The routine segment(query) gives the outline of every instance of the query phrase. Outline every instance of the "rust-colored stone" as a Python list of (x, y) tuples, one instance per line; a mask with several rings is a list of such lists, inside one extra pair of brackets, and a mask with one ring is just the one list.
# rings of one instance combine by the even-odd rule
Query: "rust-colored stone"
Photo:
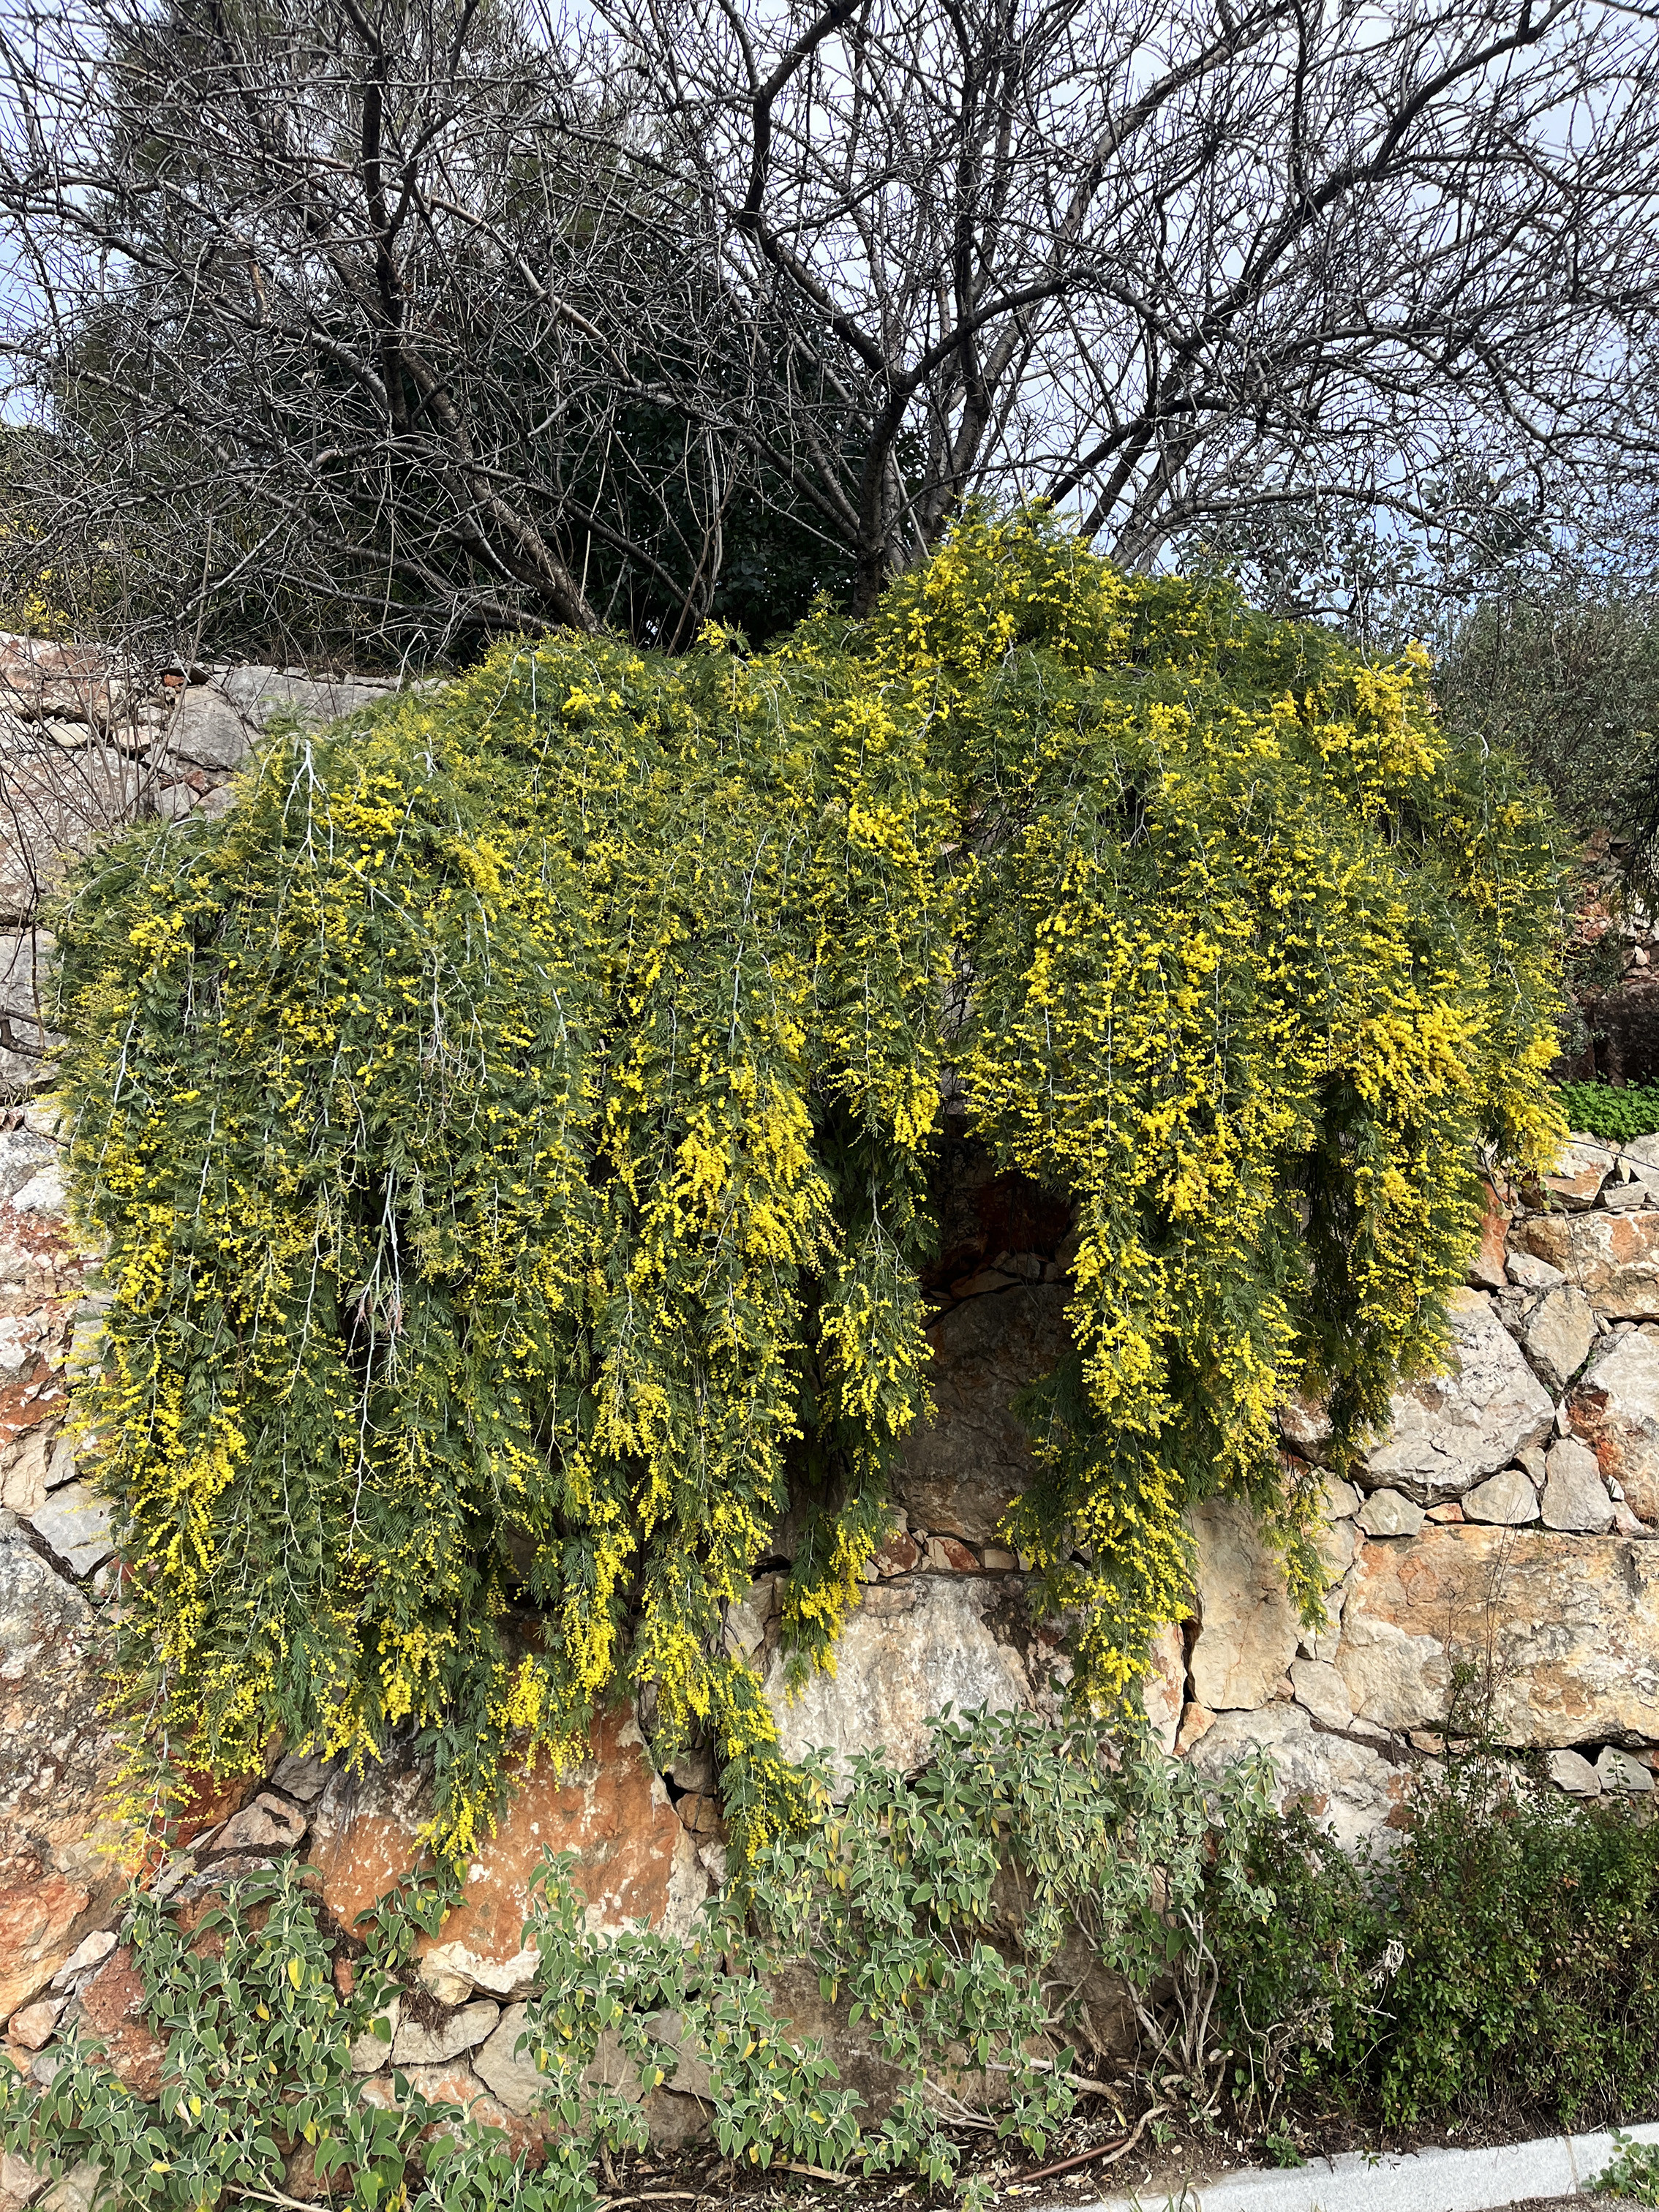
[(141, 2099), (153, 2102), (159, 2092), (167, 2059), (167, 2046), (152, 2033), (144, 2017), (146, 1994), (129, 1944), (118, 1947), (84, 1990), (80, 2002), (87, 2032), (103, 2044), (108, 2065), (125, 2086)]
[[(482, 1964), (501, 1966), (520, 1955), (532, 1875), (544, 1856), (574, 1851), (592, 1925), (614, 1930), (641, 1917), (660, 1927), (684, 1928), (708, 1888), (691, 1838), (677, 1816), (630, 1715), (614, 1711), (594, 1723), (589, 1758), (557, 1776), (543, 1759), (532, 1771), (513, 1775), (496, 1834), (477, 1850), (466, 1873), (464, 1900), (434, 1938), (422, 1937), (419, 1950), (458, 1948)], [(430, 1809), (424, 1775), (413, 1769), (332, 1778), (314, 1808), (309, 1857), (322, 1875), (324, 1902), (346, 1927), (390, 1889), (417, 1857), (416, 1836)]]
[(59, 1875), (48, 1875), (0, 1892), (0, 2015), (8, 2015), (40, 1992), (75, 1948), (74, 1928), (91, 1899), (88, 1888)]
[(1426, 1526), (1413, 1542), (1369, 1545), (1358, 1562), (1344, 1608), (1338, 1660), (1357, 1715), (1384, 1728), (1433, 1728), (1443, 1723), (1452, 1665), (1461, 1658), (1492, 1669), (1492, 1719), (1500, 1740), (1516, 1745), (1556, 1747), (1630, 1736), (1646, 1741), (1659, 1736), (1659, 1545), (1638, 1540), (1468, 1524)]

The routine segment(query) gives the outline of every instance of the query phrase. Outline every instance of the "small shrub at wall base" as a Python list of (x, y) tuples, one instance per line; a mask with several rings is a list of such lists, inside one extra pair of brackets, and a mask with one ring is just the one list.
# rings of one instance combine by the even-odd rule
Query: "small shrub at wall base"
[(1219, 1939), (1234, 2040), (1261, 2077), (1249, 2085), (1257, 2100), (1301, 2089), (1366, 2101), (1391, 2125), (1482, 2111), (1552, 2113), (1567, 2126), (1628, 2118), (1659, 2073), (1659, 1830), (1628, 1802), (1578, 1803), (1498, 1757), (1477, 1754), (1419, 1780), (1411, 1804), (1412, 1824), (1392, 1858), (1347, 1857), (1297, 1815), (1262, 1826), (1251, 1849), (1250, 1874), (1279, 1904), (1273, 1919), (1230, 1913)]
[(1218, 1489), (1253, 1504), (1305, 1613), (1319, 1613), (1318, 1479), (1280, 1463), (1273, 1409), (1295, 1386), (1329, 1394), (1339, 1454), (1384, 1407), (1397, 1373), (1431, 1363), (1480, 1218), (1477, 1154), (1535, 1165), (1555, 1148), (1556, 877), (1546, 811), (1513, 764), (1437, 723), (1417, 659), (1376, 667), (1329, 633), (1257, 617), (1224, 583), (1120, 575), (1041, 516), (969, 520), (863, 623), (820, 613), (764, 655), (717, 631), (678, 660), (590, 638), (501, 648), (465, 679), (266, 746), (219, 822), (140, 827), (82, 868), (56, 915), (76, 1218), (105, 1249), (112, 1308), (81, 1397), (88, 1459), (113, 1508), (128, 1592), (120, 1657), (143, 1819), (188, 1765), (251, 1770), (270, 1741), (374, 1758), (403, 1729), (436, 1766), (435, 1843), (459, 1859), (492, 1820), (509, 1752), (574, 1757), (595, 1705), (619, 1688), (650, 1693), (659, 1753), (709, 1740), (740, 1851), (811, 1815), (753, 1672), (727, 1656), (720, 1628), (787, 1508), (801, 1516), (782, 1616), (797, 1668), (823, 1659), (892, 1521), (888, 1468), (928, 1406), (922, 1268), (938, 1243), (928, 1183), (948, 1085), (998, 1162), (1072, 1198), (1071, 1353), (1026, 1401), (1037, 1473), (1003, 1532), (1073, 1627), (1073, 1665), (1098, 1711), (1132, 1704), (1150, 1633), (1189, 1602), (1188, 1505)]
[[(1628, 1808), (1562, 1799), (1506, 1763), (1482, 1758), (1420, 1778), (1396, 1856), (1348, 1859), (1302, 1815), (1276, 1814), (1267, 1762), (1250, 1759), (1213, 1782), (1153, 1749), (1106, 1743), (1092, 1723), (1055, 1728), (1009, 1715), (937, 1723), (932, 1764), (910, 1778), (861, 1759), (845, 1802), (813, 1830), (773, 1839), (686, 1936), (592, 1930), (566, 1859), (541, 1869), (526, 1934), (541, 1959), (520, 2050), (544, 2075), (551, 2140), (536, 2156), (513, 2155), (501, 2133), (402, 2084), (396, 2112), (364, 2104), (349, 2050), (380, 2020), (421, 1926), (436, 1930), (459, 1887), (442, 1869), (363, 1917), (368, 1946), (345, 1994), (303, 1871), (290, 1863), (232, 1883), (211, 1916), (193, 1924), (151, 1896), (131, 1899), (129, 1938), (169, 2061), (157, 2099), (137, 2098), (84, 2044), (63, 2058), (50, 2085), (0, 2069), (0, 2141), (58, 2172), (89, 2160), (105, 2168), (117, 2206), (198, 2208), (283, 2190), (295, 2154), (361, 2212), (406, 2203), (413, 2212), (588, 2212), (605, 2157), (646, 2147), (642, 2099), (695, 2064), (720, 2152), (752, 2171), (791, 2162), (849, 2173), (911, 2172), (938, 2186), (960, 2179), (964, 2140), (1042, 2161), (1059, 2130), (1082, 2118), (1105, 2133), (1152, 2115), (1243, 2128), (1276, 2164), (1295, 2162), (1305, 2109), (1346, 2106), (1352, 2133), (1451, 2115), (1576, 2125), (1633, 2117), (1659, 2071), (1659, 1829)], [(828, 2049), (785, 2016), (806, 2002), (832, 2008), (896, 2085), (873, 2110), (840, 2081)], [(588, 2078), (604, 2039), (605, 2088)], [(1624, 2154), (1632, 2185), (1647, 2154)], [(1125, 2017), (1139, 2051), (1124, 2065)]]

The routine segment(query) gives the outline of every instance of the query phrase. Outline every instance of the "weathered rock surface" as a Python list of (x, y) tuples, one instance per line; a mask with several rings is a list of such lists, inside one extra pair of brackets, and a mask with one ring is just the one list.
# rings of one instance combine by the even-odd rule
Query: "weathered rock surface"
[(1581, 1211), (1593, 1206), (1614, 1164), (1615, 1156), (1613, 1148), (1584, 1133), (1572, 1134), (1552, 1171), (1539, 1178), (1547, 1203), (1571, 1211)]
[(464, 2005), (433, 2027), (405, 2019), (396, 2031), (391, 2053), (393, 2065), (442, 2065), (484, 2043), (495, 2028), (501, 2015), (501, 2008), (486, 2000)]
[(1201, 1773), (1218, 1774), (1250, 1752), (1260, 1750), (1272, 1757), (1278, 1775), (1278, 1801), (1285, 1806), (1297, 1804), (1345, 1847), (1400, 1824), (1409, 1789), (1407, 1771), (1368, 1745), (1343, 1735), (1319, 1731), (1310, 1714), (1297, 1705), (1279, 1700), (1258, 1711), (1222, 1713), (1200, 1738), (1189, 1757)]
[(108, 2063), (119, 2079), (137, 2097), (151, 2101), (158, 2094), (166, 2062), (166, 2046), (153, 2034), (145, 2019), (146, 1991), (130, 1947), (123, 1944), (111, 1954), (82, 1994), (79, 2008), (88, 2033), (103, 2044)]
[(1546, 1291), (1522, 1322), (1518, 1341), (1534, 1371), (1552, 1395), (1559, 1396), (1590, 1355), (1595, 1339), (1595, 1311), (1583, 1293), (1571, 1286), (1565, 1285)]
[(1369, 1486), (1394, 1487), (1422, 1505), (1459, 1498), (1476, 1481), (1511, 1462), (1521, 1449), (1540, 1442), (1553, 1419), (1553, 1402), (1482, 1295), (1468, 1291), (1455, 1293), (1449, 1307), (1450, 1334), (1447, 1371), (1396, 1390), (1390, 1401), (1390, 1429), (1366, 1451), (1361, 1477)]
[(31, 1526), (75, 1576), (84, 1577), (112, 1556), (114, 1548), (109, 1507), (88, 1486), (76, 1480), (58, 1489), (31, 1517)]
[[(525, 1950), (522, 1926), (534, 1868), (549, 1852), (574, 1851), (590, 1927), (614, 1933), (640, 1917), (672, 1933), (687, 1929), (708, 1890), (692, 1838), (678, 1820), (632, 1719), (613, 1712), (595, 1722), (589, 1759), (556, 1777), (544, 1761), (514, 1780), (495, 1836), (479, 1847), (467, 1871), (462, 1902), (434, 1938), (422, 1938), (419, 1948), (454, 1945), (508, 1979)], [(430, 1811), (426, 1776), (416, 1768), (334, 1775), (313, 1806), (308, 1857), (322, 1874), (325, 1904), (347, 1927), (393, 1885), (418, 1856), (417, 1834)]]
[(1261, 1545), (1249, 1508), (1236, 1500), (1213, 1499), (1194, 1510), (1192, 1518), (1197, 1547), (1197, 1600), (1199, 1623), (1190, 1658), (1190, 1677), (1196, 1701), (1213, 1711), (1220, 1712), (1263, 1705), (1296, 1655), (1301, 1631), (1297, 1613), (1285, 1591), (1280, 1562)]
[(1008, 1407), (1012, 1392), (1052, 1369), (1067, 1347), (1064, 1287), (1033, 1285), (970, 1297), (945, 1311), (928, 1330), (934, 1353), (928, 1379), (938, 1413), (933, 1425), (908, 1440), (893, 1480), (895, 1497), (906, 1507), (912, 1526), (981, 1543), (994, 1538), (1006, 1508), (1030, 1481), (1034, 1469), (1027, 1434)]
[(846, 1781), (859, 1752), (882, 1748), (900, 1769), (912, 1769), (925, 1758), (929, 1739), (926, 1723), (948, 1705), (957, 1711), (1034, 1709), (1039, 1698), (1019, 1650), (998, 1632), (993, 1618), (1004, 1601), (999, 1583), (984, 1577), (918, 1575), (867, 1586), (863, 1602), (847, 1621), (836, 1650), (836, 1675), (814, 1674), (793, 1702), (788, 1696), (783, 1656), (775, 1653), (763, 1681), (786, 1756), (798, 1759), (814, 1749), (828, 1750), (837, 1780)]
[[(10, 1884), (62, 1875), (82, 1899), (60, 1930), (64, 1940), (36, 1985), (42, 1986), (85, 1930), (76, 1917), (83, 1906), (115, 1896), (124, 1879), (119, 1866), (105, 1854), (115, 1832), (106, 1803), (120, 1759), (99, 1710), (104, 1635), (96, 1609), (35, 1553), (9, 1516), (0, 1516), (0, 1882)], [(0, 1983), (13, 1945), (0, 1936)], [(0, 2012), (21, 2000), (0, 1998)]]
[(1344, 1609), (1342, 1649), (1336, 1662), (1353, 1693), (1354, 1709), (1395, 1728), (1435, 1728), (1442, 1723), (1451, 1661), (1491, 1662), (1493, 1723), (1501, 1741), (1549, 1747), (1610, 1740), (1650, 1741), (1659, 1735), (1659, 1546), (1634, 1539), (1430, 1523), (1411, 1545), (1368, 1545), (1357, 1562)]
[(1567, 1414), (1574, 1434), (1594, 1451), (1603, 1477), (1620, 1482), (1632, 1510), (1644, 1522), (1659, 1522), (1659, 1340), (1638, 1328), (1614, 1336), (1589, 1367), (1568, 1398)]
[(1522, 1249), (1557, 1267), (1583, 1292), (1597, 1312), (1611, 1318), (1659, 1319), (1659, 1212), (1618, 1214), (1595, 1212), (1583, 1214), (1533, 1216), (1518, 1223), (1514, 1237)]
[(1384, 1487), (1370, 1492), (1357, 1517), (1359, 1527), (1369, 1535), (1389, 1538), (1414, 1536), (1424, 1524), (1425, 1509), (1396, 1489)]
[(1525, 1470), (1518, 1467), (1504, 1469), (1466, 1493), (1462, 1504), (1467, 1518), (1473, 1522), (1502, 1525), (1525, 1525), (1539, 1518), (1539, 1496)]
[(191, 686), (184, 692), (173, 727), (169, 732), (169, 749), (189, 763), (227, 774), (239, 767), (251, 750), (251, 736), (247, 725), (224, 696), (207, 686)]
[(1549, 1451), (1547, 1478), (1541, 1499), (1541, 1516), (1546, 1528), (1560, 1531), (1595, 1534), (1605, 1533), (1613, 1524), (1613, 1510), (1594, 1453), (1583, 1444), (1567, 1441), (1556, 1443)]

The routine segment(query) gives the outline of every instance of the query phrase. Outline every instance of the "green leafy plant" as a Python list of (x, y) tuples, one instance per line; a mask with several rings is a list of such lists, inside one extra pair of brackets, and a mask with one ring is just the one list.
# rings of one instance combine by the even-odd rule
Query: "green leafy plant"
[(1376, 2097), (1389, 2124), (1505, 2104), (1551, 2108), (1569, 2124), (1623, 2116), (1636, 2084), (1659, 2063), (1659, 1832), (1625, 1803), (1580, 1803), (1490, 1753), (1473, 1753), (1418, 1780), (1410, 1804), (1410, 1824), (1392, 1857), (1346, 1856), (1298, 1818), (1259, 1828), (1250, 1847), (1253, 1875), (1277, 1900), (1272, 1917), (1235, 1916), (1223, 1929), (1224, 2008), (1240, 2059), (1240, 2094), (1268, 2106), (1285, 2086), (1312, 2084), (1355, 2100)]
[(167, 2050), (158, 2096), (146, 2100), (120, 2078), (94, 2043), (76, 2039), (42, 2083), (9, 2067), (0, 2070), (0, 2142), (56, 2177), (88, 2165), (97, 2170), (101, 2204), (191, 2212), (225, 2203), (287, 2202), (289, 2161), (305, 2158), (323, 2192), (345, 2191), (359, 2212), (397, 2205), (423, 2212), (586, 2212), (599, 2193), (584, 2153), (559, 2143), (538, 2174), (512, 2154), (501, 2130), (480, 2124), (457, 2106), (425, 2097), (400, 2075), (393, 2108), (367, 2102), (349, 2063), (353, 2039), (386, 2027), (386, 2008), (421, 1927), (441, 1918), (455, 1893), (441, 1878), (397, 1892), (373, 1917), (349, 1996), (335, 1977), (342, 1950), (319, 1919), (304, 1870), (289, 1860), (230, 1883), (206, 1912), (188, 1917), (142, 1890), (131, 1895), (125, 1936), (146, 1991), (145, 2021)]
[(87, 1453), (115, 1510), (127, 1579), (121, 1664), (149, 1797), (175, 1786), (159, 1754), (234, 1770), (270, 1740), (369, 1755), (408, 1725), (436, 1761), (438, 1847), (459, 1856), (493, 1815), (509, 1747), (571, 1757), (599, 1699), (649, 1687), (665, 1753), (694, 1731), (714, 1741), (740, 1849), (811, 1813), (757, 1683), (719, 1633), (799, 1483), (805, 1522), (783, 1610), (800, 1664), (823, 1659), (890, 1522), (887, 1468), (928, 1404), (921, 1267), (934, 1239), (927, 1180), (947, 1079), (1000, 1164), (1071, 1195), (1078, 1216), (1068, 1355), (1027, 1401), (1038, 1472), (1005, 1531), (1073, 1627), (1074, 1666), (1100, 1708), (1130, 1701), (1151, 1632), (1188, 1605), (1190, 1502), (1219, 1489), (1253, 1503), (1310, 1618), (1323, 1583), (1310, 1535), (1320, 1486), (1278, 1459), (1273, 1409), (1298, 1383), (1328, 1394), (1339, 1451), (1383, 1407), (1397, 1371), (1429, 1364), (1479, 1221), (1478, 1147), (1528, 1164), (1553, 1150), (1554, 870), (1541, 805), (1500, 755), (1449, 739), (1430, 710), (1420, 658), (1375, 667), (1329, 633), (1257, 617), (1224, 582), (1121, 576), (1040, 516), (967, 520), (861, 624), (823, 614), (758, 657), (717, 631), (676, 661), (591, 638), (501, 648), (459, 684), (270, 744), (218, 823), (139, 828), (85, 867), (57, 915), (76, 1206), (108, 1251), (106, 1346), (82, 1391)]
[(1559, 1086), (1563, 1113), (1570, 1128), (1612, 1142), (1619, 1142), (1659, 1132), (1659, 1087), (1649, 1085), (1615, 1086), (1594, 1081), (1565, 1083)]
[(1624, 2131), (1615, 2129), (1613, 2135), (1618, 2150), (1612, 2162), (1590, 2183), (1593, 2193), (1617, 2196), (1644, 2207), (1659, 2207), (1659, 2146), (1638, 2143)]

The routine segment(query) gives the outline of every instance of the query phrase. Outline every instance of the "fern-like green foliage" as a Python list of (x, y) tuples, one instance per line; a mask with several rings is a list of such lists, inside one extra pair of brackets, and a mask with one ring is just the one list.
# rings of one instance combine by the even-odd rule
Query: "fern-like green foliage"
[(268, 746), (218, 823), (139, 829), (82, 872), (58, 917), (79, 1215), (108, 1248), (108, 1342), (82, 1401), (130, 1573), (124, 1668), (137, 1729), (149, 1747), (222, 1769), (255, 1759), (272, 1731), (334, 1752), (416, 1729), (437, 1753), (441, 1847), (469, 1848), (514, 1741), (564, 1756), (617, 1684), (652, 1685), (665, 1739), (702, 1726), (720, 1746), (728, 1811), (752, 1841), (801, 1809), (756, 1679), (721, 1654), (721, 1609), (744, 1589), (793, 1483), (817, 1507), (797, 1555), (785, 1621), (806, 1660), (823, 1656), (889, 1524), (887, 1470), (927, 1406), (924, 1298), (930, 1157), (949, 1083), (997, 1158), (1075, 1200), (1074, 1352), (1028, 1408), (1042, 1469), (1007, 1530), (1077, 1620), (1080, 1678), (1103, 1700), (1129, 1695), (1149, 1632), (1187, 1602), (1186, 1504), (1218, 1489), (1255, 1502), (1304, 1602), (1317, 1608), (1307, 1483), (1279, 1471), (1272, 1409), (1295, 1383), (1330, 1390), (1340, 1437), (1380, 1411), (1396, 1370), (1427, 1361), (1478, 1219), (1477, 1145), (1526, 1164), (1554, 1146), (1553, 873), (1545, 819), (1517, 772), (1441, 732), (1416, 661), (1373, 668), (1330, 635), (1259, 618), (1224, 585), (1124, 577), (1034, 516), (969, 522), (860, 625), (823, 613), (760, 658), (721, 633), (672, 662), (603, 640), (502, 647), (465, 680)]

